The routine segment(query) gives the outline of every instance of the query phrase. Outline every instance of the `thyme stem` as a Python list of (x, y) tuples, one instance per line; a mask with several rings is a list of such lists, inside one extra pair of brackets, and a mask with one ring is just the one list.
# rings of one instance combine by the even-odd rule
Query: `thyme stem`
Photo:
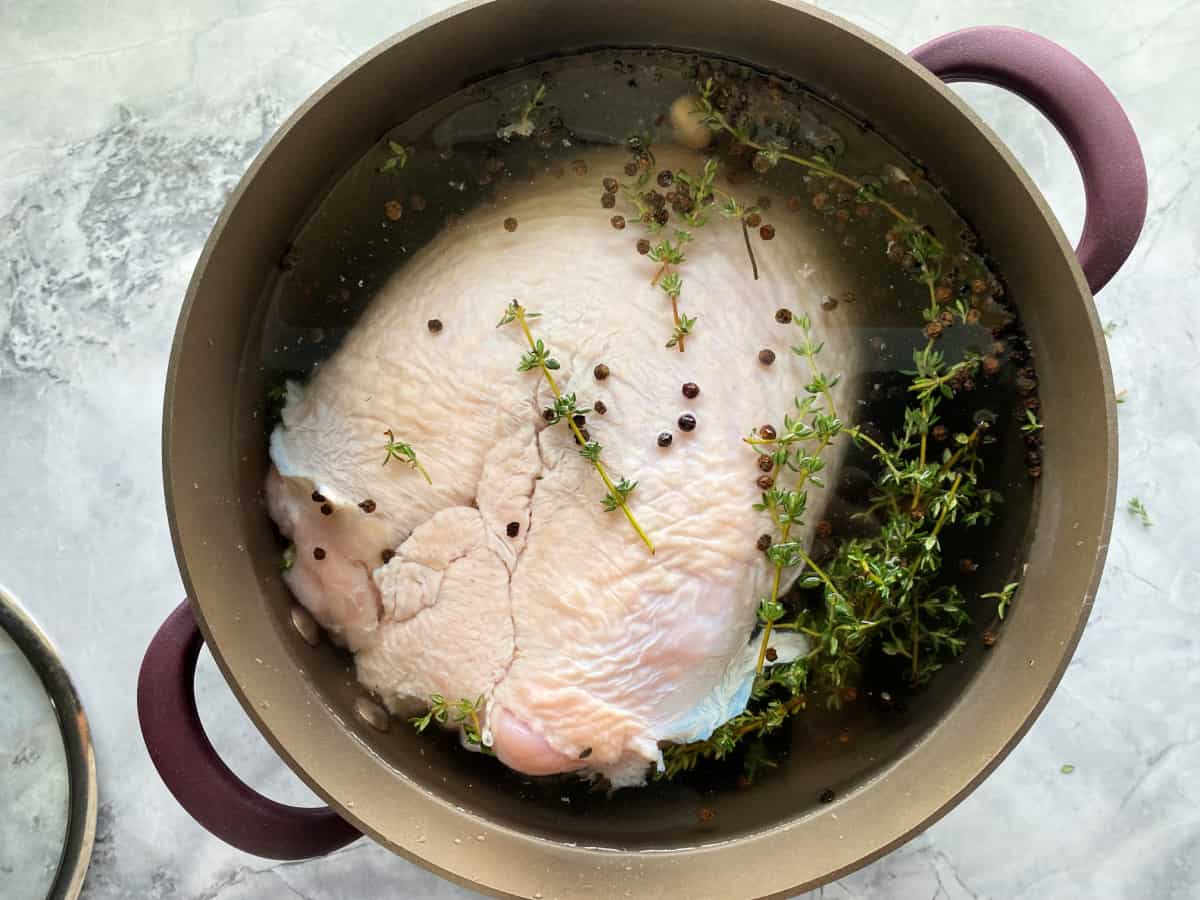
[(742, 232), (745, 244), (750, 260), (753, 274), (753, 278), (757, 281), (759, 277), (758, 270), (749, 235), (748, 227), (744, 217), (741, 222)]
[[(597, 473), (635, 531), (648, 548), (651, 554), (655, 553), (654, 544), (638, 522), (621, 492), (617, 490), (603, 462), (598, 458), (593, 458), (591, 462)], [(532, 351), (536, 351), (537, 345), (526, 319), (524, 307), (514, 303), (512, 308), (514, 316), (519, 323)], [(539, 368), (546, 379), (556, 399), (561, 398), (562, 394), (552, 372), (546, 365), (544, 359), (539, 359)], [(588, 443), (571, 416), (567, 416), (565, 419), (581, 448)]]

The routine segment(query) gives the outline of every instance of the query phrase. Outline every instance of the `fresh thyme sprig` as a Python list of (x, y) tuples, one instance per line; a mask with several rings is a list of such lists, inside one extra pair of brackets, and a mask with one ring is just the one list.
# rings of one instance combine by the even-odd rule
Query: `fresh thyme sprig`
[(1128, 499), (1127, 509), (1133, 515), (1139, 518), (1144, 527), (1151, 527), (1153, 524), (1147, 509), (1141, 500), (1135, 496)]
[(659, 269), (650, 282), (653, 287), (656, 283), (671, 300), (674, 329), (671, 339), (665, 344), (668, 349), (678, 346), (680, 353), (685, 351), (685, 338), (691, 331), (697, 319), (680, 314), (678, 302), (683, 283), (680, 274), (673, 267), (678, 267), (686, 260), (682, 247), (693, 239), (691, 233), (684, 230), (676, 230), (674, 244), (669, 240), (664, 240), (651, 248), (649, 255), (650, 259), (661, 264)]
[(1026, 420), (1021, 426), (1021, 431), (1028, 434), (1032, 434), (1042, 430), (1045, 426), (1038, 419), (1033, 410), (1026, 410), (1025, 414)]
[(420, 472), (427, 482), (432, 485), (432, 481), (428, 473), (417, 457), (416, 453), (410, 445), (396, 440), (392, 430), (388, 429), (383, 433), (387, 439), (385, 446), (385, 458), (382, 464), (386, 466), (393, 458)]
[(997, 602), (997, 615), (1002, 620), (1004, 619), (1009, 605), (1011, 602), (1019, 585), (1018, 581), (1006, 584), (1002, 590), (998, 592), (989, 592), (981, 594), (981, 599), (995, 599)]
[(622, 477), (615, 484), (601, 458), (602, 445), (586, 438), (574, 420), (575, 415), (584, 415), (591, 409), (579, 409), (575, 394), (563, 394), (552, 373), (560, 368), (559, 362), (553, 358), (541, 339), (534, 339), (527, 320), (539, 317), (540, 313), (529, 313), (515, 298), (508, 306), (497, 327), (502, 327), (516, 321), (520, 326), (530, 348), (522, 357), (517, 369), (522, 372), (540, 369), (553, 393), (555, 402), (549, 418), (551, 424), (566, 422), (580, 448), (579, 452), (594, 468), (606, 487), (608, 492), (601, 502), (605, 511), (621, 510), (633, 528), (653, 555), (655, 549), (653, 543), (637, 520), (629, 506), (628, 498), (638, 484)]
[[(921, 684), (966, 646), (965, 632), (971, 620), (968, 600), (956, 585), (942, 583), (941, 535), (948, 526), (971, 527), (989, 522), (1001, 495), (980, 485), (980, 448), (990, 442), (991, 415), (977, 415), (973, 431), (955, 434), (939, 459), (930, 459), (925, 438), (936, 421), (939, 403), (954, 395), (954, 374), (974, 371), (972, 358), (951, 365), (929, 344), (914, 354), (915, 369), (909, 373), (917, 403), (907, 409), (903, 430), (884, 442), (838, 419), (831, 394), (838, 378), (821, 372), (816, 360), (823, 346), (813, 340), (808, 316), (798, 316), (802, 339), (792, 351), (808, 360), (811, 378), (778, 432), (758, 430), (745, 440), (758, 454), (769, 458), (776, 483), (755, 506), (769, 515), (777, 533), (765, 554), (774, 571), (770, 595), (759, 600), (758, 620), (762, 628), (757, 673), (746, 711), (718, 728), (707, 740), (665, 747), (663, 778), (694, 768), (703, 759), (723, 759), (749, 737), (760, 738), (781, 727), (788, 717), (803, 709), (813, 694), (823, 696), (827, 706), (836, 707), (854, 690), (867, 654), (875, 652), (908, 660), (911, 683)], [(858, 518), (873, 525), (869, 536), (841, 540), (825, 563), (818, 563), (791, 534), (807, 520), (809, 484), (820, 485), (823, 452), (842, 434), (872, 453), (879, 466), (870, 505)], [(806, 635), (812, 648), (801, 658), (767, 668), (772, 633), (783, 630)], [(778, 594), (784, 570), (802, 568), (796, 584), (821, 600), (805, 603)], [(980, 597), (995, 600), (1001, 619), (1014, 597), (1018, 582)], [(793, 473), (796, 481), (790, 489), (781, 482)]]
[(546, 93), (546, 83), (540, 83), (534, 93), (522, 102), (515, 111), (515, 120), (499, 129), (496, 135), (506, 141), (510, 140), (514, 135), (527, 137), (533, 134), (537, 117), (543, 107)]
[(404, 168), (409, 160), (411, 153), (410, 149), (397, 142), (389, 140), (388, 145), (391, 154), (378, 169), (379, 173), (384, 173), (395, 170), (397, 167)]
[(485, 743), (480, 717), (484, 707), (484, 699), (482, 695), (473, 702), (465, 698), (450, 704), (443, 695), (435, 693), (430, 698), (428, 711), (422, 716), (409, 718), (409, 721), (418, 733), (425, 731), (431, 723), (460, 725), (467, 743), (475, 746), (485, 753), (493, 753), (489, 744)]
[[(796, 401), (797, 416), (784, 415), (782, 434), (774, 435), (754, 431), (746, 440), (759, 452), (770, 457), (776, 474), (774, 486), (764, 492), (754, 509), (767, 512), (779, 532), (779, 540), (768, 549), (767, 557), (774, 569), (770, 596), (760, 601), (759, 616), (763, 629), (756, 669), (759, 674), (763, 671), (773, 629), (783, 614), (779, 593), (784, 569), (803, 565), (827, 583), (828, 579), (799, 543), (789, 539), (794, 526), (803, 527), (808, 497), (806, 482), (822, 487), (819, 474), (824, 466), (820, 456), (843, 427), (838, 417), (830, 389), (838, 383), (838, 377), (828, 377), (818, 371), (815, 359), (823, 346), (812, 341), (810, 317), (804, 314), (793, 320), (802, 331), (803, 340), (791, 350), (808, 361), (811, 376), (804, 398)], [(796, 481), (791, 490), (781, 486), (782, 479), (787, 472), (796, 472)], [(806, 442), (813, 439), (817, 441), (815, 452), (808, 452)], [(774, 450), (769, 454), (758, 448), (769, 444)]]
[[(718, 165), (716, 159), (708, 159), (700, 176), (692, 176), (683, 169), (671, 173), (675, 208), (689, 227), (698, 228), (708, 223), (708, 210), (715, 205), (720, 215), (737, 219), (740, 223), (754, 279), (758, 280), (758, 269), (749, 236), (748, 223), (759, 207), (746, 205), (713, 184)], [(675, 229), (674, 240), (663, 239), (649, 249), (649, 258), (661, 264), (651, 280), (651, 286), (658, 285), (671, 300), (674, 330), (665, 347), (685, 351), (686, 340), (697, 320), (681, 312), (678, 301), (684, 284), (678, 268), (687, 260), (683, 247), (694, 239), (690, 229)], [(637, 212), (637, 219), (653, 233), (660, 234), (667, 220), (663, 197), (653, 192), (645, 192), (649, 172), (644, 170), (634, 184), (621, 184), (622, 194)]]
[(775, 134), (763, 141), (757, 140), (748, 125), (733, 124), (713, 102), (715, 87), (710, 77), (701, 88), (696, 114), (705, 125), (715, 132), (727, 133), (739, 144), (756, 151), (756, 169), (769, 170), (784, 161), (800, 166), (819, 176), (841, 183), (852, 189), (858, 203), (878, 205), (892, 215), (898, 222), (889, 235), (905, 248), (914, 261), (913, 273), (917, 280), (929, 287), (932, 313), (927, 322), (937, 315), (936, 283), (941, 273), (946, 248), (931, 232), (882, 196), (878, 188), (839, 172), (825, 154), (817, 153), (807, 157), (791, 152), (789, 142)]

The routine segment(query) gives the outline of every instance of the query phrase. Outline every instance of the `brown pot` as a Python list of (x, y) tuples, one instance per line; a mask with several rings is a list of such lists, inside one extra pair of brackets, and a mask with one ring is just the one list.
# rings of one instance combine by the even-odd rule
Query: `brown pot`
[[(401, 855), (468, 886), (502, 896), (739, 898), (788, 895), (835, 878), (892, 849), (945, 814), (1003, 760), (1045, 704), (1070, 658), (1093, 602), (1112, 522), (1116, 469), (1116, 414), (1107, 354), (1091, 296), (1123, 263), (1140, 231), (1146, 202), (1145, 168), (1131, 128), (1113, 97), (1086, 66), (1050, 42), (1011, 29), (973, 29), (933, 41), (910, 57), (820, 10), (767, 0), (497, 0), (468, 3), (389, 40), (346, 68), (293, 115), (256, 159), (225, 208), (203, 252), (181, 313), (165, 392), (164, 476), (176, 552), (189, 598), (168, 620), (148, 652), (139, 684), (139, 711), (150, 754), (171, 791), (202, 824), (234, 845), (262, 855), (296, 858), (330, 851), (365, 833)], [(625, 791), (587, 811), (523, 799), (505, 778), (479, 778), (478, 761), (397, 726), (381, 733), (354, 713), (359, 691), (341, 654), (329, 645), (310, 646), (289, 621), (295, 603), (278, 578), (276, 536), (258, 498), (268, 464), (265, 429), (252, 413), (266, 390), (253, 359), (262, 319), (263, 288), (295, 229), (337, 173), (392, 126), (479, 76), (527, 60), (604, 44), (702, 49), (796, 77), (859, 116), (922, 162), (980, 233), (1018, 301), (1038, 356), (1043, 418), (1051, 424), (1022, 593), (994, 650), (967, 656), (970, 676), (939, 692), (936, 684), (903, 727), (860, 736), (853, 751), (819, 764), (795, 757), (763, 788), (702, 799), (691, 791)], [(1089, 211), (1077, 257), (1036, 189), (1008, 150), (937, 77), (997, 83), (1026, 97), (1060, 127), (1083, 171)], [(331, 809), (301, 811), (264, 799), (239, 782), (217, 758), (200, 727), (190, 684), (202, 635), (245, 709), (271, 744)], [(702, 802), (717, 808), (719, 828), (708, 830), (696, 818)], [(837, 787), (835, 804), (816, 802), (824, 786)]]

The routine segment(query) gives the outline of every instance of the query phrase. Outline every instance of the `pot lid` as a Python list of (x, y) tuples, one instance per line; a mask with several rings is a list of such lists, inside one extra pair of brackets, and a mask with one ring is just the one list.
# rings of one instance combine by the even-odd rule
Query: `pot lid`
[(6, 590), (0, 586), (0, 811), (0, 880), (6, 900), (71, 900), (79, 895), (92, 852), (97, 810), (96, 771), (88, 724), (77, 695), (56, 650), (39, 626)]

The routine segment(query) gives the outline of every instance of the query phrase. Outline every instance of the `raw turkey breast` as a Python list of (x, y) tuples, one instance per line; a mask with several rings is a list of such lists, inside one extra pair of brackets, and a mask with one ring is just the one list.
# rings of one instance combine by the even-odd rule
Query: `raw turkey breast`
[[(814, 258), (819, 238), (777, 202), (774, 241), (751, 234), (760, 277), (754, 281), (740, 225), (714, 214), (687, 248), (680, 307), (699, 319), (683, 353), (663, 347), (672, 330), (670, 302), (651, 281), (658, 265), (635, 251), (640, 225), (615, 230), (599, 201), (603, 175), (620, 176), (625, 157), (605, 152), (588, 157), (588, 177), (540, 178), (466, 217), (422, 250), (386, 285), (340, 348), (305, 386), (291, 384), (281, 424), (272, 435), (269, 513), (298, 550), (287, 584), (332, 636), (354, 652), (358, 679), (397, 713), (438, 693), (450, 700), (484, 698), (484, 736), (504, 764), (533, 776), (586, 769), (620, 786), (640, 783), (660, 757), (659, 740), (698, 740), (743, 707), (753, 669), (756, 607), (770, 587), (770, 569), (755, 543), (770, 523), (752, 508), (760, 493), (755, 455), (741, 439), (757, 426), (780, 423), (809, 378), (806, 362), (788, 349), (801, 339), (796, 325), (776, 322), (777, 308), (809, 313), (826, 347), (821, 360), (834, 372), (848, 357), (849, 332), (819, 307), (822, 297), (839, 289), (838, 277)], [(517, 324), (497, 330), (496, 322), (513, 298), (542, 315), (530, 324), (560, 362), (559, 383), (585, 407), (602, 400), (607, 414), (589, 414), (587, 426), (612, 474), (638, 481), (629, 505), (657, 547), (652, 556), (620, 512), (603, 511), (604, 487), (564, 425), (548, 426), (540, 414), (553, 398), (539, 373), (516, 371), (526, 342)], [(412, 446), (434, 482), (398, 462), (382, 465), (387, 429)], [(701, 170), (703, 158), (667, 148), (658, 165)], [(698, 422), (690, 433), (675, 424), (685, 411)], [(681, 395), (685, 381), (700, 385), (695, 400)], [(809, 499), (814, 523), (823, 505), (818, 493)], [(602, 362), (612, 374), (599, 381), (592, 370)], [(762, 349), (774, 350), (774, 364), (759, 362)], [(847, 390), (839, 385), (834, 397), (844, 410)], [(656, 441), (663, 431), (674, 433), (667, 448)], [(444, 324), (437, 334), (426, 326), (435, 317)], [(314, 490), (334, 509), (324, 515)]]

